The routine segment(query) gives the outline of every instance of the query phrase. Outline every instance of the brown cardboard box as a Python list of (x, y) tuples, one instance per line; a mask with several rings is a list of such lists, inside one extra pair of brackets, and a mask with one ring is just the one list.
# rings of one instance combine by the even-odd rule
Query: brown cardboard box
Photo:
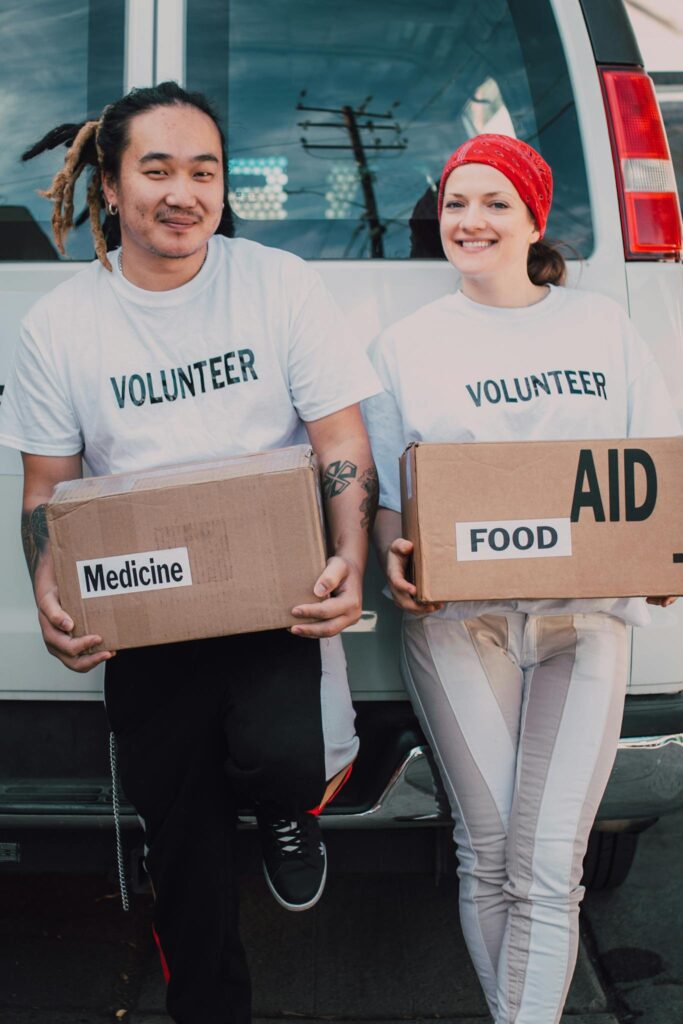
[(326, 561), (316, 460), (309, 446), (301, 445), (281, 450), (211, 462), (67, 482), (57, 487), (46, 513), (62, 604), (75, 621), (75, 635), (97, 634), (103, 637), (103, 649), (116, 649), (290, 626), (296, 621), (289, 612), (298, 603), (315, 601), (312, 588)]
[(508, 443), (414, 444), (401, 457), (403, 534), (414, 543), (414, 570), (419, 599), (432, 601), (510, 598), (616, 597), (683, 594), (683, 438)]

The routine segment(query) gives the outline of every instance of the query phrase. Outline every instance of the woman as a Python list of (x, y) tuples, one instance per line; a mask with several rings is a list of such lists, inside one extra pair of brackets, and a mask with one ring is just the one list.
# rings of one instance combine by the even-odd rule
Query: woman
[[(366, 403), (366, 417), (380, 478), (380, 507), (375, 538), (394, 601), (405, 611), (403, 635), (409, 693), (437, 760), (452, 807), (459, 861), (461, 921), (465, 937), (496, 1024), (548, 1024), (559, 1021), (576, 960), (582, 863), (589, 832), (615, 758), (627, 676), (627, 625), (648, 620), (642, 599), (418, 603), (405, 571), (412, 545), (401, 537), (398, 456), (408, 443), (679, 435), (681, 428), (656, 364), (618, 305), (604, 296), (562, 288), (566, 273), (561, 255), (542, 241), (551, 202), (552, 174), (542, 157), (524, 142), (497, 135), (481, 135), (462, 145), (449, 159), (441, 176), (438, 207), (445, 256), (461, 274), (460, 290), (427, 305), (383, 333), (373, 347), (373, 359), (386, 391)], [(489, 378), (506, 384), (496, 392), (481, 387)], [(649, 600), (666, 606), (674, 599), (661, 597)]]

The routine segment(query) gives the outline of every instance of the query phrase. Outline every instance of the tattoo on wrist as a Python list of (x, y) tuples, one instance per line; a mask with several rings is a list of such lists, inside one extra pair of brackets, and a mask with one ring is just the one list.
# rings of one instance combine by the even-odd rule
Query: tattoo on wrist
[(325, 498), (330, 498), (335, 497), (345, 491), (352, 481), (357, 475), (357, 466), (353, 463), (347, 460), (338, 460), (329, 464), (323, 472), (322, 490)]
[(43, 504), (29, 512), (23, 511), (21, 518), (21, 533), (24, 552), (30, 576), (33, 583), (40, 558), (46, 549), (49, 539), (45, 510), (47, 505)]
[(359, 482), (366, 494), (360, 506), (360, 511), (364, 514), (361, 523), (361, 527), (370, 530), (373, 524), (378, 506), (379, 492), (379, 485), (377, 472), (374, 466), (367, 469), (360, 478)]

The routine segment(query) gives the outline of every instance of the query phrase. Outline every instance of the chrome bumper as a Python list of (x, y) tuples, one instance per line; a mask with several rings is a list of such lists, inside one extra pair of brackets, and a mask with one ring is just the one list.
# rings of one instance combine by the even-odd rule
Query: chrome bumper
[[(597, 816), (597, 822), (637, 820), (659, 817), (683, 808), (683, 733), (665, 736), (626, 738), (620, 740), (614, 767)], [(377, 828), (446, 824), (451, 820), (446, 796), (432, 769), (427, 746), (417, 746), (410, 751), (373, 807), (359, 814), (335, 814), (332, 809), (321, 817), (325, 828)]]
[(683, 733), (661, 736), (622, 738), (619, 743), (616, 760), (597, 817), (598, 821), (657, 818), (676, 811), (683, 806)]

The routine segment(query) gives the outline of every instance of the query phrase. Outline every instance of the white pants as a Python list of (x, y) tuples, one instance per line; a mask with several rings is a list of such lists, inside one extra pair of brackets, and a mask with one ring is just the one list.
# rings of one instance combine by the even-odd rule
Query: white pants
[(627, 674), (627, 631), (623, 622), (606, 614), (539, 616), (516, 613), (458, 621), (448, 617), (448, 606), (443, 612), (417, 618), (405, 616), (403, 632), (409, 694), (437, 761), (452, 808), (459, 862), (461, 922), (466, 942), (496, 1024), (554, 1024), (559, 1021), (575, 965), (578, 946), (578, 909), (584, 890), (580, 883), (588, 836), (614, 761), (620, 730)]

